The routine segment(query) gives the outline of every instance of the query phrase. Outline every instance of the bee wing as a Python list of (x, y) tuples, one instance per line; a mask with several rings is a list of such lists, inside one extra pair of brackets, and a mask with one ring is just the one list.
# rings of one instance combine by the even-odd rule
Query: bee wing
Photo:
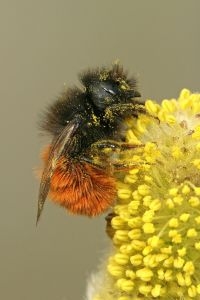
[(68, 123), (64, 129), (62, 130), (60, 134), (53, 139), (51, 146), (48, 160), (44, 168), (40, 184), (38, 202), (37, 219), (36, 224), (37, 224), (40, 218), (43, 208), (46, 199), (49, 191), (51, 178), (54, 170), (56, 166), (57, 161), (63, 153), (64, 148), (65, 150), (69, 147), (71, 143), (71, 139), (80, 125), (80, 120), (77, 118)]

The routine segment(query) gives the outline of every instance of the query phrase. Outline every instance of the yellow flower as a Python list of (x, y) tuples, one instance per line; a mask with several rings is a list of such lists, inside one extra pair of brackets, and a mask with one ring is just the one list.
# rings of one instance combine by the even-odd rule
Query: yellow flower
[(127, 140), (131, 143), (135, 141), (145, 145), (136, 151), (126, 154), (136, 162), (135, 168), (126, 172), (124, 176), (120, 174), (118, 186), (118, 199), (113, 209), (113, 214), (109, 225), (112, 233), (113, 251), (107, 261), (107, 265), (102, 272), (101, 277), (90, 299), (95, 300), (127, 300), (160, 299), (200, 299), (200, 94), (193, 94), (187, 89), (182, 90), (178, 99), (163, 100), (161, 106), (150, 100), (146, 100), (146, 108), (149, 114), (140, 116), (135, 122), (130, 122), (131, 126), (127, 132)]

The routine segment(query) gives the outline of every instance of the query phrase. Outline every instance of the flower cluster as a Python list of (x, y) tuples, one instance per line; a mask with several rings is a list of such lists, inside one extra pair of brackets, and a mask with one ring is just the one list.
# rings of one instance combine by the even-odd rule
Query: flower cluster
[(113, 209), (112, 217), (108, 224), (109, 230), (112, 234), (114, 248), (107, 262), (106, 269), (91, 298), (93, 300), (131, 300), (156, 299), (200, 299), (200, 94), (192, 94), (189, 90), (183, 89), (178, 99), (163, 100), (160, 105), (151, 100), (147, 100), (145, 104), (148, 114), (139, 116), (138, 120), (128, 120), (127, 139), (129, 143), (142, 145), (135, 150), (130, 151), (128, 155), (134, 167), (124, 174), (120, 174), (118, 184), (118, 199)]

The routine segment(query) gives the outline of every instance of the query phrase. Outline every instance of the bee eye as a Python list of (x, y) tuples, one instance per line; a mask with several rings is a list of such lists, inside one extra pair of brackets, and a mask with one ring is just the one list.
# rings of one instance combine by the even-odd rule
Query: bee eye
[(116, 95), (116, 94), (113, 90), (105, 88), (105, 87), (102, 88), (108, 93), (112, 95)]

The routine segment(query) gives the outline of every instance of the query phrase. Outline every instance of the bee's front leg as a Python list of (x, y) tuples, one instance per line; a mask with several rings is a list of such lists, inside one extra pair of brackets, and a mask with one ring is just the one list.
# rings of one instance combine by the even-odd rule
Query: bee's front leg
[(119, 115), (123, 115), (127, 113), (129, 113), (131, 116), (136, 117), (139, 115), (137, 114), (147, 114), (146, 108), (145, 107), (143, 103), (137, 104), (139, 103), (122, 103), (118, 104), (115, 104), (106, 108), (105, 113), (105, 118), (107, 119), (111, 119), (115, 116)]
[(101, 140), (96, 142), (91, 145), (91, 149), (92, 151), (96, 151), (100, 150), (107, 149), (114, 151), (118, 150), (120, 151), (144, 147), (144, 145), (142, 144), (131, 144), (124, 142), (120, 142), (112, 140)]
[(141, 169), (139, 168), (143, 167), (149, 163), (144, 162), (140, 162), (128, 161), (129, 162), (118, 160), (116, 160), (112, 162), (112, 165), (115, 172), (128, 171), (134, 169), (138, 169), (136, 168)]

